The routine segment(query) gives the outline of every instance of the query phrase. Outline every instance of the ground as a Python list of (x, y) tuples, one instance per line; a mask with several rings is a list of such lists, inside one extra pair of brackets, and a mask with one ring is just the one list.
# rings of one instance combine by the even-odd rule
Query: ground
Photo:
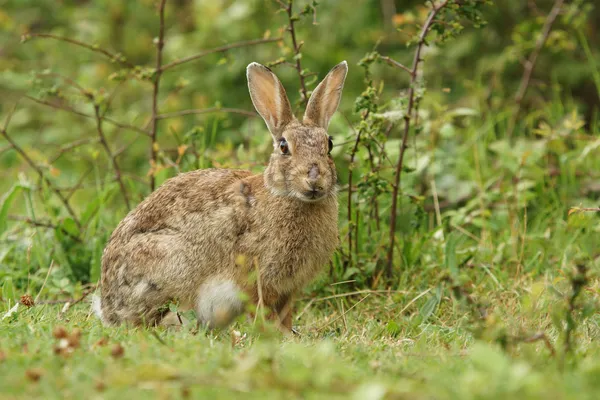
[[(576, 361), (563, 360), (540, 340), (529, 343), (517, 343), (504, 350), (497, 343), (478, 340), (466, 329), (468, 317), (444, 321), (436, 317), (433, 323), (406, 320), (405, 326), (391, 326), (385, 323), (391, 313), (400, 311), (407, 305), (395, 303), (396, 293), (366, 292), (319, 301), (303, 300), (297, 303), (297, 336), (283, 336), (273, 327), (258, 320), (242, 319), (229, 329), (219, 332), (196, 332), (194, 323), (177, 328), (106, 328), (89, 311), (89, 306), (83, 302), (63, 312), (63, 305), (36, 305), (28, 309), (24, 305), (0, 323), (0, 399), (59, 398), (167, 398), (243, 398), (470, 399), (540, 398), (565, 399), (597, 398), (600, 393), (600, 364), (597, 344), (593, 340), (599, 319), (592, 319), (579, 328), (578, 342), (587, 342)], [(344, 309), (342, 300), (349, 300), (354, 305)], [(444, 309), (446, 300), (442, 298), (439, 311), (452, 312)], [(510, 293), (503, 299), (510, 303)]]

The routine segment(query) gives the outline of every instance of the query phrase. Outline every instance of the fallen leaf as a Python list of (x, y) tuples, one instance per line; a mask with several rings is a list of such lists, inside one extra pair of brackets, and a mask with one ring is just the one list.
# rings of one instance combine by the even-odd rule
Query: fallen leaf
[(124, 348), (119, 344), (115, 344), (111, 349), (111, 353), (112, 357), (117, 358), (121, 358), (124, 354)]
[(34, 382), (35, 382), (39, 381), (43, 374), (43, 371), (37, 368), (33, 368), (25, 371), (25, 374), (27, 378), (28, 379)]

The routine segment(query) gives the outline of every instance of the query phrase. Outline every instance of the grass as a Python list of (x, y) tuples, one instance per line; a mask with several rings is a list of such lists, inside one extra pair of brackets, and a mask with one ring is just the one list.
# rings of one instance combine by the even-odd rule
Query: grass
[[(503, 349), (497, 340), (489, 340), (489, 335), (474, 335), (471, 315), (454, 299), (443, 294), (438, 305), (427, 318), (424, 314), (432, 292), (399, 291), (395, 292), (365, 291), (357, 295), (341, 295), (321, 301), (302, 300), (296, 307), (302, 313), (296, 321), (300, 336), (282, 337), (271, 325), (242, 320), (228, 330), (216, 333), (196, 332), (190, 324), (175, 328), (105, 328), (89, 312), (89, 305), (81, 303), (62, 313), (63, 305), (36, 305), (30, 308), (23, 307), (0, 323), (0, 398), (8, 398), (148, 398), (290, 398), (423, 399), (536, 398), (569, 399), (597, 398), (600, 391), (600, 347), (596, 341), (600, 319), (597, 313), (579, 323), (575, 332), (576, 354), (561, 362), (560, 331), (552, 327), (548, 310), (556, 304), (555, 296), (540, 282), (527, 284), (522, 293), (532, 293), (531, 297), (515, 294), (514, 287), (498, 291), (488, 300), (496, 306), (484, 323), (487, 333), (507, 326), (545, 330), (558, 354), (553, 356), (543, 341), (517, 341)], [(79, 339), (68, 339), (78, 330), (82, 333)], [(75, 346), (64, 345), (70, 340)]]

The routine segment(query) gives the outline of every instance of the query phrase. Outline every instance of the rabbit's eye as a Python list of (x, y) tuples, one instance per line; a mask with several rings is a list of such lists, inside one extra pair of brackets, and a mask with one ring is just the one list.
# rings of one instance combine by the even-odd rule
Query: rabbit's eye
[(333, 148), (333, 143), (332, 138), (330, 135), (328, 138), (328, 154), (330, 154)]
[(281, 138), (280, 142), (279, 143), (280, 149), (282, 153), (282, 154), (286, 155), (289, 154), (289, 149), (288, 144), (285, 138)]

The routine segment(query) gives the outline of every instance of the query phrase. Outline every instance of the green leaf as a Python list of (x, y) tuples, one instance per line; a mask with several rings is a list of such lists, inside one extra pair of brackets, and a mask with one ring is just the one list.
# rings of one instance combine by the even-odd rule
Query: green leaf
[(420, 308), (419, 312), (422, 318), (422, 322), (425, 322), (434, 312), (436, 310), (439, 303), (440, 299), (441, 298), (436, 295), (430, 297), (424, 305)]
[(93, 201), (89, 202), (85, 209), (81, 215), (81, 222), (82, 226), (86, 226), (90, 220), (92, 216), (93, 216), (97, 213), (98, 209), (99, 206), (104, 199), (101, 197), (96, 197)]
[(386, 330), (390, 336), (395, 337), (400, 333), (400, 327), (395, 321), (391, 320), (387, 323), (386, 328)]
[(79, 236), (79, 230), (76, 223), (75, 222), (71, 217), (67, 217), (62, 223), (61, 226), (63, 229), (71, 235), (77, 237)]
[(0, 236), (7, 228), (8, 222), (7, 217), (8, 219), (8, 211), (12, 203), (22, 187), (18, 185), (14, 185), (9, 191), (8, 193), (4, 195), (0, 201)]

